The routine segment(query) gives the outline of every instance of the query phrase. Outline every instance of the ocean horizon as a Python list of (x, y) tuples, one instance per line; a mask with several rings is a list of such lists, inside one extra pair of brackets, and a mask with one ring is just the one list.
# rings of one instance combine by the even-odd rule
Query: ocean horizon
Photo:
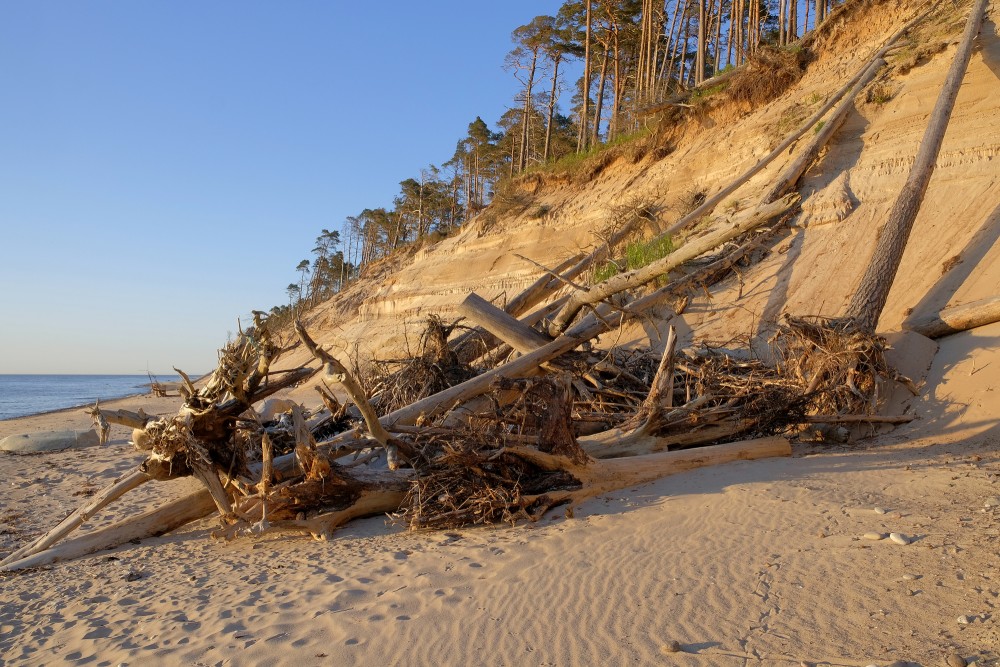
[[(150, 376), (143, 374), (125, 375), (113, 374), (0, 374), (0, 420), (5, 420), (94, 404), (96, 400), (106, 401), (149, 392)], [(153, 376), (153, 380), (159, 382), (173, 382), (181, 380), (178, 375)]]

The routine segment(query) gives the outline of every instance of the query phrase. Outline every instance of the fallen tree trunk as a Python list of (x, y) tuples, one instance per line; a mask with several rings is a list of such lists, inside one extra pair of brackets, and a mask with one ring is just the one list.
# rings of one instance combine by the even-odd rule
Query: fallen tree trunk
[(553, 504), (576, 503), (601, 494), (657, 480), (669, 475), (698, 468), (738, 461), (791, 456), (790, 442), (782, 437), (769, 437), (682, 451), (656, 453), (615, 459), (589, 460), (582, 464), (567, 464), (566, 458), (521, 447), (507, 449), (511, 452), (548, 470), (567, 470), (582, 483), (581, 489), (549, 494)]
[(935, 314), (909, 319), (902, 324), (905, 329), (921, 334), (929, 338), (935, 339), (987, 325), (1000, 322), (1000, 295), (957, 306), (946, 308)]
[(150, 421), (158, 418), (154, 415), (148, 415), (140, 408), (137, 412), (121, 409), (113, 410), (102, 409), (96, 406), (89, 411), (92, 416), (100, 415), (108, 422), (126, 426), (133, 429), (142, 428)]
[(531, 327), (503, 311), (473, 292), (468, 295), (458, 307), (459, 313), (519, 352), (523, 353), (532, 351), (552, 341)]
[(889, 214), (888, 219), (879, 232), (875, 250), (864, 275), (846, 311), (846, 319), (859, 331), (874, 332), (885, 305), (901, 261), (908, 239), (928, 186), (952, 111), (971, 56), (975, 38), (980, 29), (988, 0), (975, 0), (972, 7), (954, 58), (930, 118), (915, 159), (906, 181)]
[(210, 514), (216, 506), (209, 492), (203, 489), (132, 518), (126, 519), (110, 526), (73, 539), (47, 549), (22, 556), (15, 560), (5, 559), (0, 566), (0, 571), (12, 571), (38, 567), (60, 561), (68, 560), (118, 546), (127, 542), (144, 539), (164, 534)]
[(699, 238), (692, 239), (670, 254), (641, 268), (616, 275), (583, 291), (579, 290), (573, 293), (558, 315), (553, 319), (549, 327), (549, 335), (556, 336), (566, 328), (583, 306), (598, 303), (617, 293), (640, 286), (653, 280), (715, 248), (742, 235), (791, 210), (799, 201), (799, 194), (789, 194), (776, 201), (757, 208)]
[[(548, 295), (557, 291), (599, 262), (609, 257), (614, 247), (634, 231), (639, 218), (631, 218), (597, 248), (588, 254), (578, 254), (550, 270), (538, 280), (509, 301), (503, 310), (514, 317), (520, 317), (524, 312), (543, 301)], [(452, 348), (457, 349), (475, 336), (475, 331), (470, 331), (456, 338), (452, 343)], [(529, 318), (540, 312), (544, 312), (548, 306), (544, 306), (523, 319), (529, 325), (536, 323)], [(487, 352), (496, 346), (489, 343)]]
[(589, 256), (582, 253), (578, 253), (547, 272), (534, 283), (526, 288), (507, 303), (502, 310), (515, 317), (520, 317), (523, 313), (543, 300), (547, 294), (559, 289), (565, 280), (572, 280), (585, 270), (587, 266), (586, 261)]
[(98, 493), (85, 504), (67, 517), (54, 528), (33, 542), (18, 549), (0, 561), (0, 567), (16, 561), (30, 554), (44, 550), (57, 542), (80, 526), (100, 510), (115, 500), (151, 479), (143, 470), (135, 469), (126, 474)]

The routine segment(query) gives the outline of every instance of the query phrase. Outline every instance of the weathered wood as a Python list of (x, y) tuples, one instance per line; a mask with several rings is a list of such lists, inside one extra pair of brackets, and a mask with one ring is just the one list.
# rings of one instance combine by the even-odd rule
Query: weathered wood
[(224, 522), (232, 522), (234, 518), (232, 506), (228, 495), (213, 465), (209, 454), (204, 445), (196, 440), (193, 440), (187, 444), (188, 452), (187, 461), (191, 468), (193, 476), (201, 482), (209, 492)]
[(298, 319), (295, 323), (295, 330), (300, 339), (313, 356), (322, 362), (325, 366), (327, 374), (340, 383), (361, 412), (369, 432), (374, 439), (386, 449), (388, 461), (391, 469), (398, 469), (398, 461), (396, 445), (379, 420), (377, 415), (368, 398), (358, 382), (342, 363), (325, 350), (316, 344)]
[(408, 481), (393, 488), (373, 488), (363, 490), (351, 505), (343, 509), (322, 513), (307, 519), (281, 520), (271, 523), (273, 529), (307, 532), (317, 539), (328, 540), (334, 530), (352, 520), (397, 511), (405, 500)]
[[(561, 286), (563, 280), (571, 280), (584, 270), (579, 263), (588, 257), (583, 253), (578, 253), (547, 272), (532, 284), (506, 303), (503, 311), (515, 317), (519, 317), (527, 310), (541, 301), (547, 295)], [(552, 275), (556, 274), (559, 278)]]
[(780, 437), (770, 437), (673, 452), (663, 452), (625, 458), (607, 459), (597, 461), (591, 460), (584, 464), (567, 464), (567, 459), (522, 447), (510, 448), (506, 450), (549, 470), (567, 470), (583, 483), (582, 488), (575, 490), (548, 494), (555, 503), (579, 502), (600, 494), (654, 481), (673, 474), (699, 468), (742, 460), (752, 460), (775, 457), (786, 457), (791, 455), (791, 446), (787, 439)]
[(797, 205), (800, 199), (798, 193), (791, 193), (776, 201), (739, 214), (736, 218), (719, 225), (710, 233), (698, 238), (692, 239), (670, 254), (644, 267), (616, 275), (583, 291), (574, 292), (557, 316), (550, 323), (549, 334), (555, 336), (563, 331), (583, 306), (600, 302), (619, 292), (637, 287), (652, 281), (674, 269), (754, 229), (787, 212)]
[(954, 105), (972, 53), (975, 38), (981, 27), (988, 0), (975, 0), (955, 55), (930, 118), (915, 159), (905, 183), (879, 233), (874, 253), (846, 312), (846, 317), (858, 331), (874, 332), (885, 305), (900, 264), (909, 236), (925, 195)]
[(10, 563), (46, 549), (73, 531), (84, 523), (97, 512), (115, 500), (148, 481), (149, 477), (139, 469), (134, 469), (116, 480), (90, 498), (88, 502), (67, 517), (55, 527), (31, 543), (18, 549), (0, 561), (0, 566)]
[(512, 347), (519, 352), (529, 352), (551, 342), (549, 338), (500, 309), (473, 292), (468, 295), (458, 307), (459, 313)]
[(139, 540), (164, 534), (209, 514), (216, 508), (208, 490), (203, 489), (132, 518), (126, 519), (107, 527), (67, 541), (42, 551), (9, 562), (5, 560), (0, 566), (0, 571), (12, 571), (42, 566), (56, 562), (68, 560), (120, 545), (130, 541)]
[(96, 406), (88, 412), (93, 416), (95, 409), (108, 422), (126, 426), (134, 429), (139, 428), (143, 428), (148, 422), (158, 418), (154, 415), (147, 415), (141, 408), (136, 412), (122, 409), (114, 410), (101, 409)]
[(671, 325), (668, 329), (667, 339), (662, 357), (652, 383), (651, 389), (640, 410), (648, 420), (651, 415), (663, 409), (668, 409), (672, 407), (673, 394), (674, 356), (677, 339), (675, 328)]
[(929, 338), (935, 339), (994, 323), (1000, 322), (1000, 295), (957, 306), (946, 308), (935, 314), (909, 319), (902, 324), (905, 329), (921, 334)]

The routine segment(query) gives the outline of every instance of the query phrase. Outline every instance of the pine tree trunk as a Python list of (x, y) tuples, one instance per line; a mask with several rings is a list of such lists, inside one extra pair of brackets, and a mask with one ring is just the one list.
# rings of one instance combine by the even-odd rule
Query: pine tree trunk
[(971, 56), (974, 40), (981, 26), (988, 0), (975, 0), (956, 53), (935, 106), (908, 177), (879, 234), (873, 256), (846, 313), (846, 317), (853, 322), (853, 326), (860, 331), (874, 332), (885, 305), (904, 252), (909, 235), (927, 189), (952, 111)]
[(709, 0), (699, 0), (698, 9), (698, 23), (694, 80), (695, 85), (699, 85), (705, 79), (705, 62), (707, 31), (707, 14), (706, 5)]
[(556, 101), (558, 78), (558, 73), (561, 56), (557, 55), (553, 59), (553, 68), (552, 83), (547, 113), (546, 128), (543, 152), (543, 162), (547, 162), (550, 152), (552, 124), (554, 116), (554, 110)]
[(581, 109), (577, 151), (583, 152), (587, 149), (589, 109), (589, 101), (591, 70), (591, 10), (592, 0), (586, 0), (586, 22), (584, 68), (582, 84), (582, 105)]
[(603, 110), (603, 101), (605, 90), (605, 85), (609, 55), (609, 49), (605, 46), (601, 69), (599, 77), (597, 94), (595, 102), (594, 123), (591, 145), (595, 146), (599, 145), (600, 135), (601, 118)]
[(518, 166), (518, 173), (523, 172), (526, 167), (528, 146), (528, 130), (531, 110), (533, 81), (535, 74), (537, 62), (537, 51), (534, 51), (528, 77), (525, 88), (525, 99), (522, 116), (522, 129), (520, 147), (520, 152)]

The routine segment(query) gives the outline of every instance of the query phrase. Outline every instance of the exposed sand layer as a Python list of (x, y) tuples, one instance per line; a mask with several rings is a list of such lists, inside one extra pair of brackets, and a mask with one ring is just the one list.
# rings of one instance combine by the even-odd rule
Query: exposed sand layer
[[(985, 665), (1000, 665), (1000, 323), (941, 339), (939, 348), (901, 337), (895, 358), (924, 378), (921, 396), (908, 402), (917, 420), (886, 435), (843, 446), (796, 445), (794, 458), (729, 464), (688, 472), (595, 499), (531, 525), (439, 533), (406, 533), (378, 518), (352, 523), (329, 542), (274, 536), (223, 544), (208, 537), (214, 521), (200, 521), (173, 534), (51, 567), (3, 577), (0, 595), (0, 664), (521, 664), (884, 665), (897, 660), (936, 666), (951, 652)], [(711, 191), (747, 167), (861, 66), (862, 59), (913, 14), (918, 2), (884, 2), (831, 41), (800, 83), (779, 101), (739, 119), (710, 118), (678, 140), (675, 152), (658, 162), (616, 163), (586, 186), (542, 187), (525, 213), (470, 225), (459, 234), (415, 254), (363, 294), (352, 291), (311, 315), (308, 326), (322, 344), (386, 358), (415, 345), (426, 314), (452, 315), (467, 292), (512, 296), (538, 275), (517, 253), (551, 266), (592, 243), (615, 205), (636, 196), (669, 208), (694, 187)], [(803, 216), (775, 252), (742, 276), (693, 301), (677, 324), (683, 341), (764, 338), (781, 313), (836, 315), (852, 292), (884, 216), (903, 181), (947, 67), (967, 8), (963, 4), (919, 34), (919, 44), (945, 46), (908, 71), (901, 52), (882, 81), (893, 93), (883, 104), (859, 103), (822, 162), (804, 181)], [(879, 329), (897, 331), (909, 310), (924, 312), (997, 294), (1000, 275), (1000, 50), (994, 5), (962, 88), (938, 166)], [(99, 488), (140, 462), (127, 443), (129, 430), (115, 426), (109, 446), (25, 456), (0, 455), (0, 552), (5, 553), (47, 530)], [(194, 481), (145, 485), (88, 525), (89, 530), (191, 490)], [(75, 410), (0, 422), (0, 438), (12, 434), (89, 428), (89, 416)], [(179, 399), (143, 398), (107, 404), (164, 415), (176, 411)], [(784, 163), (781, 159), (734, 196), (749, 205)], [(617, 340), (656, 345), (662, 322), (632, 327)], [(316, 394), (305, 385), (291, 394), (313, 406)], [(307, 361), (300, 349), (287, 363)]]

